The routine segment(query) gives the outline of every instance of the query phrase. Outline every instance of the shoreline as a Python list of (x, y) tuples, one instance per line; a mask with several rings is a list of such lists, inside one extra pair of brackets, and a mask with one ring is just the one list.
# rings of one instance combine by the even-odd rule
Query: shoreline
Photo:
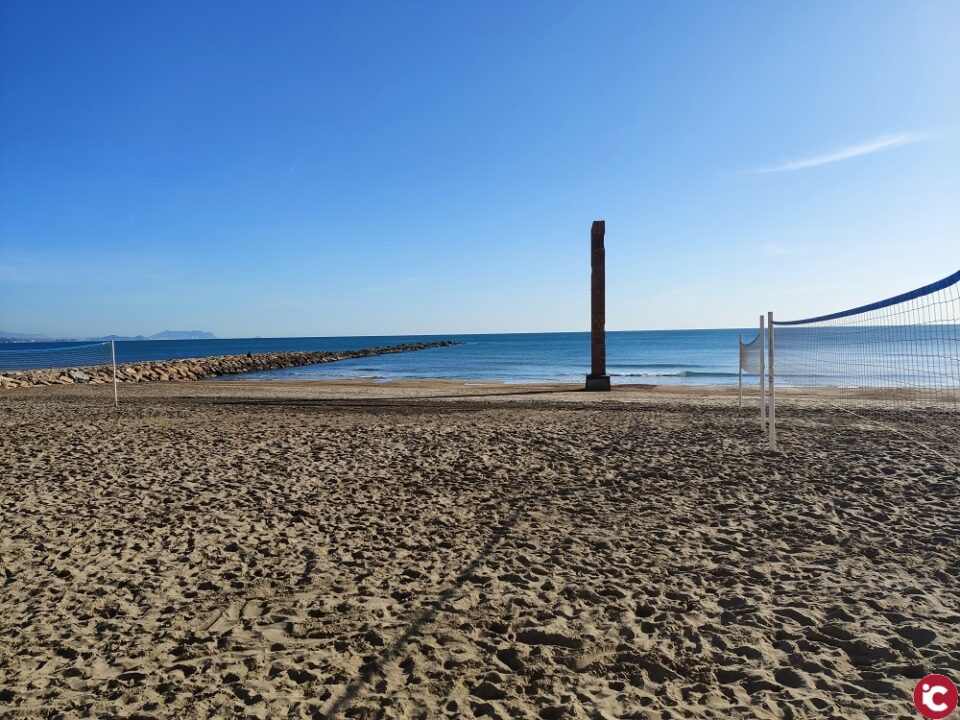
[[(133, 416), (158, 403), (185, 402), (201, 406), (225, 404), (234, 405), (265, 405), (296, 408), (306, 405), (333, 408), (377, 406), (411, 409), (497, 406), (503, 408), (600, 408), (604, 409), (631, 408), (691, 407), (736, 410), (737, 398), (722, 387), (707, 388), (635, 386), (617, 386), (609, 392), (588, 392), (579, 384), (540, 384), (530, 385), (488, 384), (479, 385), (447, 380), (407, 380), (382, 383), (354, 380), (308, 381), (272, 381), (240, 380), (228, 382), (200, 381), (126, 384), (120, 386), (118, 407), (113, 409), (113, 388), (109, 385), (55, 385), (13, 389), (0, 393), (0, 411), (7, 410), (7, 419), (12, 421), (22, 413), (31, 414), (34, 409), (49, 403), (101, 408), (111, 417), (123, 418)], [(759, 414), (759, 396), (744, 396), (743, 417), (751, 419)]]
[[(737, 409), (737, 386), (636, 383), (614, 384), (608, 392), (585, 391), (583, 383), (516, 383), (497, 381), (410, 378), (382, 381), (363, 379), (267, 380), (238, 378), (226, 381), (218, 378), (121, 384), (119, 396), (121, 408), (124, 401), (171, 398), (275, 398), (315, 400), (371, 400), (410, 401), (436, 399), (468, 399), (481, 401), (485, 399), (520, 400), (537, 398), (545, 402), (587, 403), (600, 405), (678, 403), (691, 406), (713, 406)], [(32, 397), (96, 397), (109, 394), (112, 405), (112, 384), (102, 382), (63, 384), (53, 383), (6, 389), (0, 396), (12, 399)], [(801, 388), (777, 387), (777, 407), (831, 410), (836, 404), (836, 388)], [(912, 400), (912, 392), (900, 389), (890, 389), (862, 399), (864, 407), (883, 411), (887, 402), (899, 406), (898, 399)], [(759, 392), (757, 386), (744, 386), (742, 413), (746, 418), (758, 412)], [(919, 411), (943, 409), (918, 405), (912, 409)]]

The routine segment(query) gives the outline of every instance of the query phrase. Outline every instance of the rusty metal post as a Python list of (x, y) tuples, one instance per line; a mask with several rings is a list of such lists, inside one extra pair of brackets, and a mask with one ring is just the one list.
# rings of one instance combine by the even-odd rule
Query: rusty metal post
[(605, 221), (599, 220), (593, 222), (591, 229), (591, 372), (586, 379), (586, 391), (609, 391), (611, 388), (609, 375), (606, 374), (605, 330), (605, 251), (604, 247)]

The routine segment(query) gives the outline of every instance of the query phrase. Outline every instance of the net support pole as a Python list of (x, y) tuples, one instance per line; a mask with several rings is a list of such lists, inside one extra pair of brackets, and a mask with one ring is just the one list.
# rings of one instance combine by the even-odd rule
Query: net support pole
[(743, 390), (743, 342), (742, 344), (743, 333), (741, 332), (738, 337), (738, 410), (742, 410)]
[(769, 361), (768, 365), (769, 373), (769, 446), (771, 451), (777, 451), (776, 421), (775, 402), (775, 336), (773, 315), (772, 311), (768, 313), (768, 345)]
[(760, 409), (760, 427), (762, 433), (766, 433), (766, 414), (765, 410), (766, 400), (764, 356), (764, 318), (762, 314), (759, 317), (759, 340), (760, 344), (759, 361), (759, 387)]
[(117, 372), (115, 348), (115, 341), (111, 340), (111, 358), (112, 364), (115, 407), (118, 407), (118, 387)]
[(591, 373), (587, 375), (585, 389), (589, 391), (607, 391), (611, 390), (610, 377), (606, 372), (605, 333), (605, 250), (604, 245), (605, 221), (597, 220), (592, 223), (591, 232)]

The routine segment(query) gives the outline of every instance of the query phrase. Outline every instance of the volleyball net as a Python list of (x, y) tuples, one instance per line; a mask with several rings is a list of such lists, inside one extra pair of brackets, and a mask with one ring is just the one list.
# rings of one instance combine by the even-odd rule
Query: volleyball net
[[(769, 317), (767, 347), (771, 381), (768, 393), (771, 408), (775, 407), (773, 382), (809, 391), (809, 397), (890, 427), (933, 449), (954, 463), (960, 461), (960, 270), (942, 280), (890, 298), (840, 312), (798, 320), (782, 321)], [(776, 448), (776, 424), (770, 423), (770, 445)]]
[(744, 343), (741, 334), (740, 349), (740, 371), (754, 374), (762, 374), (764, 344), (761, 330), (750, 342)]
[(0, 372), (10, 371), (52, 369), (74, 369), (112, 364), (112, 342), (99, 342), (80, 344), (73, 343), (47, 347), (31, 347), (31, 343), (12, 343), (0, 345)]
[(767, 428), (767, 422), (764, 368), (765, 344), (764, 317), (760, 316), (758, 333), (750, 342), (743, 343), (743, 332), (739, 337), (738, 399), (738, 408), (743, 409), (743, 388), (744, 372), (759, 376), (760, 423), (761, 431), (765, 432)]
[(48, 378), (47, 384), (83, 380), (88, 380), (86, 371), (97, 368), (110, 368), (114, 391), (115, 406), (118, 402), (115, 351), (114, 341), (91, 343), (72, 343), (38, 347), (28, 343), (7, 343), (0, 345), (0, 376), (16, 377), (19, 372), (40, 372)]

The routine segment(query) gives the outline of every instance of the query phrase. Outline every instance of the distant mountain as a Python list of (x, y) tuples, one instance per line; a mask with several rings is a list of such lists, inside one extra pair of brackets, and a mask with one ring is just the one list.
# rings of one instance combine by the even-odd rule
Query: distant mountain
[(0, 330), (0, 342), (40, 342), (52, 340), (48, 336), (41, 334), (12, 333)]
[(41, 334), (13, 333), (0, 330), (0, 343), (46, 342), (57, 341), (75, 341), (80, 340), (103, 341), (133, 341), (156, 340), (182, 340), (205, 339), (218, 339), (210, 332), (195, 330), (166, 330), (147, 337), (142, 335), (132, 336), (109, 335), (90, 338), (56, 338)]
[(217, 339), (215, 335), (209, 332), (196, 330), (166, 330), (148, 337), (151, 340), (184, 340), (207, 339)]
[(215, 335), (206, 331), (192, 330), (166, 330), (150, 336), (136, 335), (138, 336), (127, 336), (109, 335), (90, 339), (100, 341), (133, 341), (156, 340), (184, 340), (207, 339), (217, 339)]

